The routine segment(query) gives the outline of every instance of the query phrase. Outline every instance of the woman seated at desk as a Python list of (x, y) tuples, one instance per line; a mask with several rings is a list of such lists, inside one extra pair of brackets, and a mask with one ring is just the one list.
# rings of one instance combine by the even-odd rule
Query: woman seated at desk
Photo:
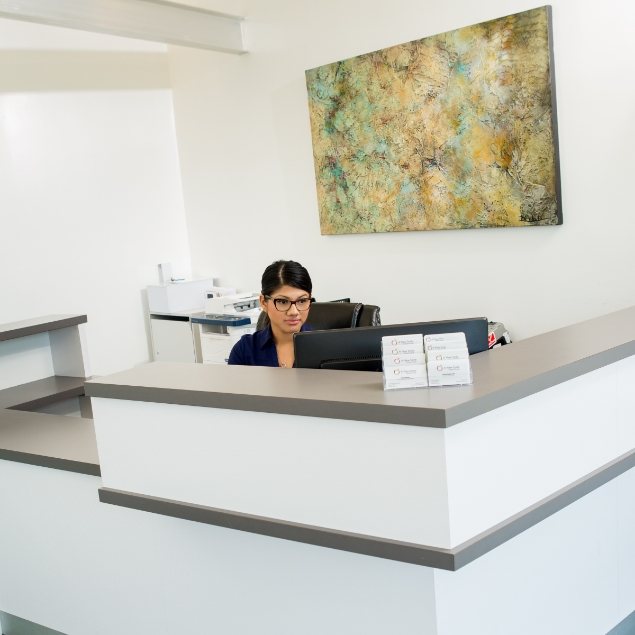
[(228, 361), (229, 365), (247, 365), (291, 368), (294, 364), (294, 353), (293, 334), (306, 329), (305, 324), (311, 304), (312, 283), (308, 271), (299, 262), (280, 260), (268, 265), (262, 276), (260, 302), (261, 308), (267, 315), (269, 322), (267, 327), (253, 334), (243, 335), (231, 350)]

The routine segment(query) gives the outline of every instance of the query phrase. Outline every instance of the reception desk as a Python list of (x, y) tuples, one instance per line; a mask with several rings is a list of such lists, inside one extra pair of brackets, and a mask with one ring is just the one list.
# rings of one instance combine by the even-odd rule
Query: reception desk
[[(353, 587), (368, 580), (379, 557), (424, 572), (410, 612), (421, 617), (398, 633), (605, 632), (635, 609), (635, 429), (635, 309), (629, 309), (473, 356), (474, 385), (384, 392), (380, 375), (374, 373), (153, 363), (90, 382), (103, 483), (100, 501), (224, 528), (227, 535), (238, 530), (296, 543), (275, 566), (284, 569), (290, 559), (336, 550), (364, 557), (350, 574)], [(578, 604), (585, 597), (594, 604), (597, 623), (575, 615), (565, 606), (573, 591)], [(412, 594), (412, 573), (394, 582), (403, 594)], [(363, 632), (352, 621), (338, 633)], [(312, 597), (306, 597), (305, 611), (315, 610)], [(523, 627), (515, 623), (522, 613), (528, 621)], [(262, 625), (259, 632), (281, 632)]]
[[(1, 580), (13, 569), (0, 560), (0, 608), (67, 633), (199, 633), (295, 635), (385, 635), (595, 634), (632, 632), (635, 621), (635, 307), (472, 356), (474, 385), (384, 392), (380, 373), (162, 363), (148, 364), (87, 382), (86, 393), (91, 397), (101, 477), (67, 473), (42, 478), (42, 467), (0, 461), (0, 469), (14, 484), (0, 502), (25, 524), (36, 521), (19, 507), (20, 496), (28, 496), (46, 511), (47, 532), (58, 557), (46, 557), (49, 571), (64, 568), (47, 602), (30, 602)], [(25, 548), (24, 537), (0, 527), (0, 552)], [(35, 557), (30, 565), (31, 587), (41, 599), (45, 577)], [(73, 595), (73, 610), (64, 610), (64, 598)]]

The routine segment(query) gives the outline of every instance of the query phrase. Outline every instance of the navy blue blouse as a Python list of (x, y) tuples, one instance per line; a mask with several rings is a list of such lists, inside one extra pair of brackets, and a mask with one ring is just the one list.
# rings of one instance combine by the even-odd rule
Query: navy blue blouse
[[(279, 365), (275, 344), (270, 325), (265, 328), (252, 334), (243, 335), (240, 339), (233, 347), (230, 353), (228, 360), (228, 365), (240, 365), (263, 366), (278, 367)], [(302, 326), (301, 331), (311, 330), (306, 324)]]

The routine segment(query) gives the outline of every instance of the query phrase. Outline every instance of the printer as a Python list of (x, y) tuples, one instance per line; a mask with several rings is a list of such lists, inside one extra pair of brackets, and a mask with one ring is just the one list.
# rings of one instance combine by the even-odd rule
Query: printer
[(205, 299), (205, 313), (191, 316), (191, 320), (195, 348), (196, 362), (222, 364), (226, 363), (232, 348), (242, 335), (255, 332), (257, 320), (260, 313), (259, 294), (250, 293), (219, 295)]
[(226, 315), (231, 315), (240, 314), (244, 316), (251, 316), (255, 315), (256, 321), (260, 311), (259, 294), (249, 293), (241, 294), (217, 295), (206, 298), (204, 308), (205, 314)]

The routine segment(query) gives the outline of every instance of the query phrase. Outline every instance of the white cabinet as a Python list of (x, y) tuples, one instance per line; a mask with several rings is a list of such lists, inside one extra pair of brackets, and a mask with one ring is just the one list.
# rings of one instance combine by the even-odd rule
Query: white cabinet
[(157, 361), (196, 362), (195, 353), (191, 324), (188, 316), (167, 316), (151, 315), (150, 319), (153, 353), (153, 359)]
[[(201, 313), (185, 314), (172, 314), (150, 313), (150, 320), (153, 355), (153, 361), (167, 361), (212, 364), (226, 364), (233, 345), (245, 334), (255, 332), (255, 325), (251, 323), (234, 326), (218, 325), (219, 320)], [(238, 322), (246, 321), (239, 316), (227, 315), (222, 317), (228, 322), (234, 320)]]

